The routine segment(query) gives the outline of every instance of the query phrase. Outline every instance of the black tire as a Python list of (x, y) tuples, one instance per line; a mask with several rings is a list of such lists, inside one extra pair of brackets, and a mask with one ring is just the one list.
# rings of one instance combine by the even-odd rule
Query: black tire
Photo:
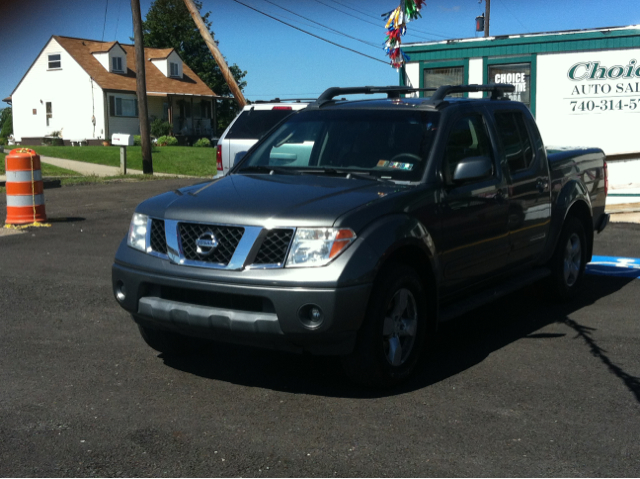
[(192, 352), (196, 349), (194, 346), (194, 341), (180, 334), (151, 328), (138, 324), (139, 330), (142, 337), (148, 346), (159, 352), (174, 355), (183, 355)]
[(402, 264), (391, 264), (380, 272), (373, 287), (364, 321), (359, 332), (354, 351), (349, 355), (342, 358), (343, 367), (350, 378), (359, 384), (371, 387), (389, 387), (397, 385), (409, 377), (413, 371), (424, 348), (428, 326), (426, 293), (420, 277), (414, 269)]
[(582, 286), (587, 259), (588, 246), (583, 224), (577, 217), (568, 217), (564, 226), (553, 256), (549, 263), (552, 274), (548, 282), (549, 291), (553, 299), (560, 301), (565, 301), (574, 297)]

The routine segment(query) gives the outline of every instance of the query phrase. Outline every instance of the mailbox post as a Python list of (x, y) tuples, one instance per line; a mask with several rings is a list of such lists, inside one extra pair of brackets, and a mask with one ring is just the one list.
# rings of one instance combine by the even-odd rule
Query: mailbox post
[(112, 145), (120, 146), (120, 168), (123, 175), (127, 175), (126, 156), (126, 146), (133, 146), (134, 142), (134, 138), (133, 135), (126, 134), (114, 133), (112, 136)]

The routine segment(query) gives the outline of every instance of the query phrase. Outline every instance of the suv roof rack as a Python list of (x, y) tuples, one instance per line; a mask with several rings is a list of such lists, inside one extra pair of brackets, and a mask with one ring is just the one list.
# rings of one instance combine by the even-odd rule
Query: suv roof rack
[(285, 99), (275, 98), (271, 100), (257, 100), (252, 103), (257, 104), (270, 103), (291, 102), (312, 102), (316, 100), (315, 98), (302, 98), (294, 99), (296, 98), (289, 99)]
[(362, 87), (331, 87), (324, 91), (310, 107), (320, 108), (324, 104), (333, 101), (335, 97), (342, 95), (365, 94), (387, 94), (387, 98), (391, 99), (400, 98), (400, 95), (410, 93), (422, 91), (436, 91), (436, 88), (418, 88), (403, 86), (383, 86), (379, 87), (373, 86), (366, 86)]
[(505, 92), (509, 93), (515, 91), (515, 86), (511, 84), (472, 84), (470, 85), (444, 85), (439, 87), (436, 91), (429, 99), (430, 102), (438, 102), (444, 100), (446, 96), (455, 93), (478, 92), (492, 92), (491, 100), (503, 99), (507, 99), (504, 95)]

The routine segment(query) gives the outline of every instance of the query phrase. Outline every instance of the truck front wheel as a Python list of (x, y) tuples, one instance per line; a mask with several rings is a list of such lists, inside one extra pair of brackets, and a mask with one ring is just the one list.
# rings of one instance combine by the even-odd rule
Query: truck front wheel
[(549, 286), (551, 294), (555, 299), (562, 300), (567, 300), (573, 297), (577, 292), (581, 286), (584, 275), (587, 257), (587, 247), (585, 231), (582, 223), (577, 217), (568, 217), (563, 229), (555, 251), (549, 265), (551, 269), (552, 274), (549, 280)]
[(403, 264), (393, 264), (384, 268), (378, 276), (371, 294), (366, 317), (361, 328), (353, 353), (343, 358), (343, 365), (348, 375), (355, 381), (366, 386), (385, 387), (394, 386), (408, 377), (415, 367), (424, 346), (427, 329), (427, 311), (426, 296), (422, 282), (415, 270)]

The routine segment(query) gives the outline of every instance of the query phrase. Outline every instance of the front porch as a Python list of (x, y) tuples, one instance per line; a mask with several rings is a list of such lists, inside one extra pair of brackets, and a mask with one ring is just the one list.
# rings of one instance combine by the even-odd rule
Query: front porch
[(204, 137), (210, 139), (216, 137), (215, 125), (217, 124), (216, 119), (215, 102), (212, 97), (188, 95), (168, 95), (164, 96), (148, 96), (150, 119), (161, 118), (168, 121), (172, 126), (172, 134), (183, 144), (190, 144)]

